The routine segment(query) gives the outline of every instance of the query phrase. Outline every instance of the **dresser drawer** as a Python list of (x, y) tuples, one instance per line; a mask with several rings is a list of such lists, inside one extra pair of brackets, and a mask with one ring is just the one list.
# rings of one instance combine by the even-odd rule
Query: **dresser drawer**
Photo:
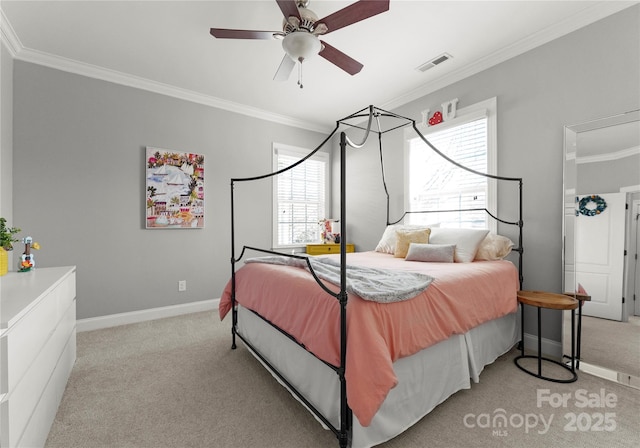
[(67, 382), (72, 370), (76, 357), (76, 350), (75, 329), (65, 348), (46, 388), (33, 414), (29, 420), (20, 440), (16, 443), (18, 448), (25, 448), (44, 447), (51, 427), (56, 415), (58, 407), (64, 394)]
[(57, 287), (48, 292), (38, 305), (32, 309), (17, 322), (7, 333), (3, 342), (3, 349), (6, 350), (7, 362), (3, 369), (4, 376), (2, 383), (2, 394), (13, 390), (42, 350), (49, 340), (60, 322), (73, 304), (75, 310), (75, 271), (61, 281)]
[[(35, 410), (50, 403), (55, 410), (63, 394), (57, 392), (52, 395), (57, 401), (43, 401), (42, 397), (46, 394), (52, 394), (47, 390), (59, 386), (51, 381), (52, 375), (58, 368), (62, 360), (64, 365), (60, 368), (62, 372), (70, 372), (68, 365), (70, 360), (63, 356), (69, 343), (75, 347), (76, 302), (72, 302), (61, 319), (57, 324), (43, 348), (24, 374), (19, 380), (16, 386), (11, 389), (6, 399), (8, 415), (11, 417), (8, 422), (9, 434), (9, 447), (19, 446), (18, 441), (23, 434)], [(64, 388), (68, 374), (66, 378), (58, 383)]]
[[(340, 253), (340, 244), (310, 244), (306, 246), (306, 253), (312, 255), (336, 254)], [(346, 244), (346, 252), (355, 252), (355, 248), (354, 244)]]

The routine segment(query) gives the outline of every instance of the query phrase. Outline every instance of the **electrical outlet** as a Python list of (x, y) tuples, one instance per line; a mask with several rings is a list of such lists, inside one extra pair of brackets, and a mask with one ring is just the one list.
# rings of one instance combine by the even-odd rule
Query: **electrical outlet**
[(180, 280), (178, 283), (178, 291), (181, 292), (186, 291), (187, 287), (186, 282), (186, 280)]

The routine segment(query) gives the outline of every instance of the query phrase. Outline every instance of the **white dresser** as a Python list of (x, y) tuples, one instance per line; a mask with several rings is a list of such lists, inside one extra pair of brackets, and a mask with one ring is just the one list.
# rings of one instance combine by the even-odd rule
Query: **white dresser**
[(27, 273), (11, 272), (0, 278), (0, 448), (44, 446), (76, 357), (76, 267), (37, 268)]

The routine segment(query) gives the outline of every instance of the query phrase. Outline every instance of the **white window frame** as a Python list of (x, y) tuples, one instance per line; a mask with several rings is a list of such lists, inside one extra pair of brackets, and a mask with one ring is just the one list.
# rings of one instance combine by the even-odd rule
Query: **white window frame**
[[(417, 126), (418, 130), (428, 139), (429, 134), (460, 125), (486, 117), (487, 121), (487, 174), (497, 175), (497, 98), (494, 97), (458, 110), (455, 117), (434, 126), (427, 126), (423, 124)], [(404, 186), (405, 210), (409, 211), (410, 203), (409, 159), (410, 141), (418, 137), (412, 129), (406, 129), (404, 137)], [(487, 178), (488, 183), (485, 208), (495, 216), (497, 216), (497, 179)], [(488, 216), (488, 227), (491, 233), (497, 233), (497, 221)], [(450, 163), (443, 158), (443, 163)]]
[[(272, 248), (277, 249), (293, 249), (305, 246), (299, 244), (285, 245), (279, 244), (278, 231), (278, 187), (277, 176), (273, 176), (272, 181), (273, 192), (272, 195)], [(272, 145), (272, 160), (274, 172), (278, 170), (278, 154), (282, 154), (301, 159), (307, 156), (313, 150), (274, 142)], [(317, 151), (310, 159), (324, 162), (325, 166), (325, 181), (324, 204), (325, 215), (330, 213), (330, 190), (331, 180), (330, 175), (331, 161), (330, 154), (322, 151)], [(318, 242), (320, 242), (320, 226), (318, 225)]]

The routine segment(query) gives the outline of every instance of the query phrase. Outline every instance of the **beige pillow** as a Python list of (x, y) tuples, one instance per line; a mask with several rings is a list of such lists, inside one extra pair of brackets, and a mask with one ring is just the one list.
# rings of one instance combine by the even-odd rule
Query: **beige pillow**
[(429, 226), (423, 225), (412, 225), (396, 224), (394, 225), (388, 225), (385, 230), (380, 240), (375, 249), (376, 252), (387, 253), (392, 255), (395, 253), (396, 243), (396, 230), (422, 230), (430, 227)]
[(408, 252), (411, 243), (429, 243), (429, 237), (432, 229), (426, 228), (428, 229), (414, 230), (396, 230), (396, 245), (394, 253), (394, 256), (398, 258), (405, 258)]
[(514, 243), (508, 238), (503, 236), (489, 233), (481, 243), (475, 256), (475, 260), (497, 260), (502, 259), (510, 253), (514, 245)]

